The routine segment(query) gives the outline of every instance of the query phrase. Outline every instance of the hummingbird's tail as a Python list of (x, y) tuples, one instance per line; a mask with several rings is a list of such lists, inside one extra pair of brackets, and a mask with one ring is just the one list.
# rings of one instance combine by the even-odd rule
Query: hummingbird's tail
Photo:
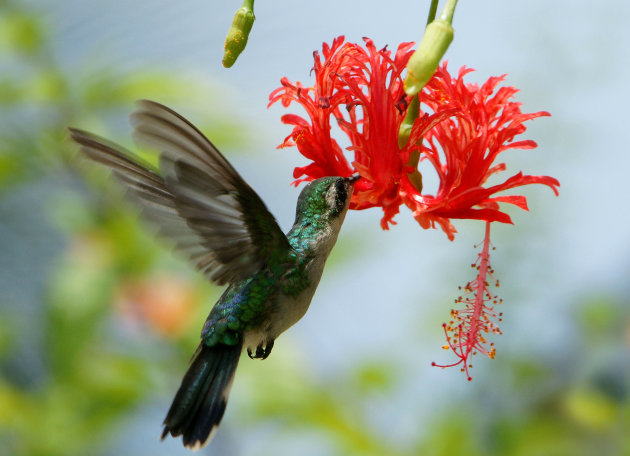
[(161, 438), (163, 439), (170, 433), (174, 438), (182, 434), (184, 445), (195, 449), (203, 447), (212, 437), (221, 420), (225, 410), (230, 389), (242, 348), (242, 342), (232, 346), (220, 344), (208, 348), (202, 341), (175, 397), (164, 421), (164, 428)]

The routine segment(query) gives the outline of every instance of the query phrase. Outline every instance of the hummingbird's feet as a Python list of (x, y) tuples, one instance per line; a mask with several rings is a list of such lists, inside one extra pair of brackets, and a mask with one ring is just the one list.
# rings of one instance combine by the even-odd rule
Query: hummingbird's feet
[(267, 358), (271, 352), (274, 345), (274, 341), (273, 339), (269, 341), (268, 340), (264, 348), (262, 343), (257, 346), (255, 355), (249, 347), (247, 350), (248, 356), (252, 359), (261, 359), (263, 360)]

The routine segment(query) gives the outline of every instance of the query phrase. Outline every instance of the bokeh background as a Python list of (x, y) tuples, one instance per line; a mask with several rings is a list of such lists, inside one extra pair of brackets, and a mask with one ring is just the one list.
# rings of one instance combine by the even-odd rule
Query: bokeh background
[[(461, 286), (472, 278), (470, 268), (483, 235), (482, 223), (455, 221), (460, 234), (451, 243), (441, 231), (422, 231), (404, 207), (393, 230), (380, 231), (378, 209), (350, 213), (307, 316), (278, 340), (271, 357), (264, 362), (242, 359), (224, 420), (214, 441), (200, 455), (629, 455), (630, 273), (628, 114), (630, 67), (628, 58), (630, 3), (610, 0), (601, 2), (488, 0), (459, 2), (454, 21), (456, 37), (447, 54), (452, 71), (464, 64), (477, 70), (468, 81), (483, 82), (488, 76), (508, 73), (507, 83), (520, 88), (524, 111), (550, 110), (552, 117), (530, 121), (527, 137), (539, 142), (537, 150), (505, 152), (508, 170), (556, 176), (562, 185), (559, 199), (541, 185), (525, 189), (531, 213), (509, 209), (515, 225), (494, 225), (492, 262), (502, 286), (503, 336), (494, 338), (499, 352), (495, 360), (475, 357), (471, 383), (457, 370), (432, 368), (431, 361), (452, 362), (452, 354), (442, 350), (442, 325)], [(267, 98), (283, 75), (309, 85), (312, 51), (341, 33), (354, 42), (368, 35), (379, 46), (420, 39), (429, 1), (258, 2), (250, 44), (233, 69), (220, 67), (223, 41), (238, 2), (143, 0), (116, 2), (89, 0), (37, 1), (0, 0), (0, 455), (186, 455), (179, 440), (158, 441), (163, 418), (196, 345), (203, 320), (220, 293), (152, 236), (105, 172), (78, 160), (65, 130), (68, 124), (93, 131), (133, 148), (127, 118), (136, 98), (150, 98), (169, 104), (199, 125), (264, 199), (284, 229), (291, 227), (298, 190), (290, 186), (292, 167), (305, 163), (295, 150), (275, 148), (290, 131), (280, 123), (281, 107), (266, 108)]]

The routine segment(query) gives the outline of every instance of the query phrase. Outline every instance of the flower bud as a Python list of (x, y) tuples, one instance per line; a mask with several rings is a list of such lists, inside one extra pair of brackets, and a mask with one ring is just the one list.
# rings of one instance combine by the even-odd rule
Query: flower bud
[(423, 37), (418, 48), (411, 57), (407, 65), (408, 72), (404, 84), (405, 90), (408, 95), (415, 95), (420, 91), (433, 75), (450, 44), (453, 39), (454, 31), (449, 22), (439, 19), (432, 22), (427, 26)]
[(253, 10), (253, 0), (245, 0), (242, 7), (237, 10), (234, 16), (231, 27), (227, 35), (224, 47), (223, 66), (227, 68), (231, 67), (245, 48), (247, 43), (249, 34), (253, 25), (255, 18)]

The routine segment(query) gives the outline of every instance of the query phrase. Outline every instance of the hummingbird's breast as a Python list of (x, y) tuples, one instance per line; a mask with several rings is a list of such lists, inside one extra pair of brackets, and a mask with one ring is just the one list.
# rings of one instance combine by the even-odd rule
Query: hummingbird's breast
[(278, 284), (278, 290), (272, 302), (268, 303), (266, 314), (258, 326), (250, 328), (245, 334), (245, 346), (253, 349), (261, 344), (265, 345), (276, 338), (282, 333), (299, 321), (307, 312), (322, 275), (327, 255), (314, 257), (302, 262), (285, 274)]
[(341, 223), (340, 219), (326, 228), (309, 231), (296, 226), (287, 236), (293, 249), (286, 262), (269, 264), (248, 279), (229, 286), (211, 311), (202, 331), (202, 337), (207, 345), (211, 346), (218, 342), (233, 345), (242, 336), (245, 348), (255, 351), (259, 346), (266, 346), (303, 317), (307, 311), (320, 281), (327, 258), (335, 242)]

